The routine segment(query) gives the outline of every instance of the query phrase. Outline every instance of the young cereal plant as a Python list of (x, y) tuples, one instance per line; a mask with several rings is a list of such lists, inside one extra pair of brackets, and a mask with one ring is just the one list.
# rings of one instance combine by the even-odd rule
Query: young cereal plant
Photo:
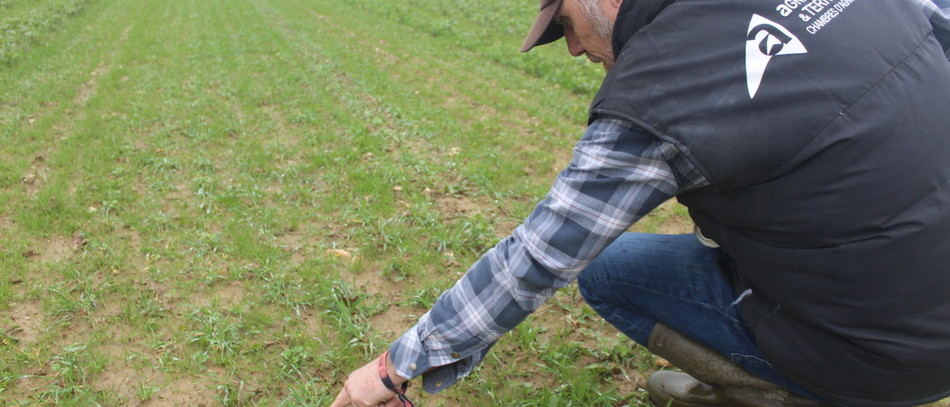
[(316, 406), (328, 405), (333, 399), (332, 395), (327, 394), (326, 383), (319, 379), (312, 379), (308, 381), (289, 386), (287, 390), (289, 395), (276, 405), (279, 407)]
[(553, 387), (543, 387), (539, 390), (532, 392), (530, 397), (519, 396), (515, 394), (508, 395), (504, 398), (522, 399), (521, 403), (511, 405), (524, 406), (604, 406), (614, 405), (622, 398), (609, 385), (605, 387), (601, 372), (597, 369), (578, 368), (578, 363), (584, 352), (582, 345), (575, 343), (552, 343), (539, 345), (538, 355), (544, 363), (538, 366), (539, 371), (547, 375), (552, 375), (558, 385)]
[(99, 401), (103, 399), (103, 395), (87, 385), (91, 379), (104, 369), (105, 361), (103, 357), (90, 350), (85, 344), (77, 343), (64, 348), (62, 352), (50, 359), (50, 368), (56, 373), (53, 377), (54, 381), (39, 393), (40, 399), (58, 405), (100, 405)]
[(264, 291), (264, 298), (269, 303), (293, 307), (299, 314), (299, 308), (311, 306), (310, 302), (301, 293), (301, 285), (297, 282), (292, 280), (286, 273), (280, 272), (268, 272), (260, 277), (263, 282), (262, 287)]
[(380, 303), (368, 304), (364, 303), (367, 296), (363, 294), (355, 294), (347, 284), (341, 280), (327, 279), (322, 279), (318, 288), (317, 299), (317, 306), (322, 308), (325, 316), (335, 323), (337, 332), (341, 341), (345, 340), (349, 350), (339, 353), (350, 357), (361, 358), (372, 357), (377, 353), (378, 339), (369, 323), (370, 317), (380, 312), (384, 305)]
[(435, 303), (442, 291), (442, 290), (435, 286), (430, 286), (430, 287), (417, 290), (403, 303), (425, 309), (430, 309)]
[(59, 282), (46, 290), (53, 295), (49, 296), (51, 314), (61, 317), (66, 317), (70, 314), (76, 313), (89, 314), (97, 308), (103, 292), (109, 285), (108, 281), (96, 282), (93, 276), (85, 274), (78, 270), (74, 269), (65, 273), (65, 277), (70, 280)]
[(152, 385), (146, 381), (138, 383), (136, 391), (136, 398), (140, 401), (144, 402), (150, 400), (157, 392), (161, 390), (161, 387)]
[(156, 298), (151, 290), (139, 292), (135, 299), (126, 303), (123, 313), (123, 317), (130, 323), (143, 326), (150, 332), (154, 333), (159, 328), (167, 310)]
[(293, 379), (306, 379), (309, 375), (308, 371), (312, 365), (313, 359), (305, 347), (299, 346), (294, 346), (281, 353), (282, 361), (281, 368), (281, 372), (285, 377)]
[[(231, 365), (240, 352), (243, 345), (241, 338), (241, 324), (214, 310), (206, 309), (197, 309), (190, 315), (190, 319), (197, 325), (197, 329), (191, 335), (190, 342), (199, 346), (201, 351), (214, 357), (214, 362), (223, 365)], [(198, 357), (195, 362), (202, 363), (208, 357)]]
[(222, 405), (228, 407), (235, 407), (252, 405), (255, 398), (259, 395), (257, 391), (248, 388), (245, 382), (241, 380), (235, 381), (232, 380), (217, 386), (218, 396)]

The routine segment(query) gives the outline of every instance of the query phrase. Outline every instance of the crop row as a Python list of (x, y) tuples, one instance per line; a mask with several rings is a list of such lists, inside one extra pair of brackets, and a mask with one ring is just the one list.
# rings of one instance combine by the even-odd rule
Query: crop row
[(35, 6), (41, 6), (40, 1), (22, 0), (0, 0), (0, 10), (5, 14), (0, 15), (0, 19), (4, 19), (11, 14), (10, 10), (22, 6), (30, 7)]
[(537, 13), (537, 5), (507, 0), (490, 0), (478, 2), (460, 2), (453, 0), (410, 0), (395, 2), (388, 0), (354, 0), (350, 3), (366, 11), (411, 27), (423, 35), (447, 39), (456, 46), (480, 58), (526, 72), (579, 94), (593, 94), (603, 77), (603, 71), (582, 60), (571, 61), (562, 45), (546, 47), (522, 55), (518, 51), (522, 41)]
[[(64, 20), (79, 13), (90, 3), (95, 0), (51, 0), (45, 8), (31, 10), (25, 13), (5, 18), (0, 22), (0, 64), (9, 64), (23, 51), (40, 36), (57, 26)], [(0, 9), (10, 6), (10, 0), (0, 0)]]

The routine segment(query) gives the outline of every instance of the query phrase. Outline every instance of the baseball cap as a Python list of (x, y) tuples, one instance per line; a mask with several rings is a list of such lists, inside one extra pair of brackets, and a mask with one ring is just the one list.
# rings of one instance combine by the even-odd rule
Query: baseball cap
[(526, 37), (521, 48), (521, 52), (526, 52), (536, 46), (547, 44), (557, 40), (563, 36), (563, 29), (560, 24), (554, 23), (554, 17), (561, 6), (562, 0), (540, 0), (540, 11), (538, 16)]

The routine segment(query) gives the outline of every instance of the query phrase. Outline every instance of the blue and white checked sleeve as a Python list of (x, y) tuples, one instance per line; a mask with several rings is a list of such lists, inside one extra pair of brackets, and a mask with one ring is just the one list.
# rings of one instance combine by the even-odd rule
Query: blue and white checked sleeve
[(942, 46), (949, 60), (950, 58), (950, 0), (910, 0), (921, 8), (931, 24), (935, 36)]
[(501, 336), (514, 327), (540, 306), (559, 289), (567, 285), (612, 241), (655, 207), (682, 191), (704, 185), (704, 179), (673, 145), (659, 140), (625, 120), (602, 118), (593, 123), (576, 146), (571, 164), (560, 173), (546, 197), (514, 232), (479, 259), (454, 286), (442, 294), (432, 309), (389, 347), (398, 375), (413, 378), (423, 374), (423, 387), (431, 393), (443, 390), (467, 375)]

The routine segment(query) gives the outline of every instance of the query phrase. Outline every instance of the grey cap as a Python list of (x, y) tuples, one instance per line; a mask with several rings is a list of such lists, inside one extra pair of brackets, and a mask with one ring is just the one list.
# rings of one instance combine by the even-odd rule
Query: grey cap
[(547, 44), (557, 40), (563, 36), (563, 29), (560, 24), (554, 23), (554, 17), (561, 6), (562, 0), (540, 0), (540, 12), (531, 29), (525, 38), (520, 51), (526, 52), (536, 46)]

